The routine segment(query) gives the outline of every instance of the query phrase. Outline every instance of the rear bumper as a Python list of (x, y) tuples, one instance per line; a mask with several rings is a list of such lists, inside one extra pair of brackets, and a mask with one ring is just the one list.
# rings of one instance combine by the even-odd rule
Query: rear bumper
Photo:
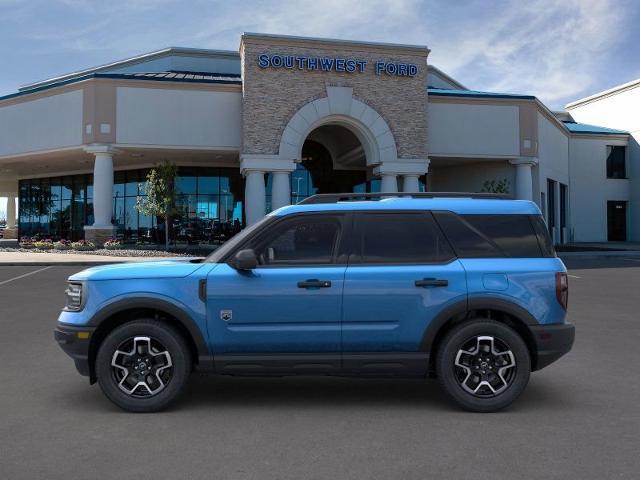
[(90, 376), (89, 354), (89, 348), (90, 340), (95, 328), (89, 327), (82, 327), (59, 324), (54, 331), (54, 338), (64, 352), (68, 354), (74, 361), (76, 368), (81, 375), (86, 376)]
[(575, 325), (568, 323), (563, 324), (529, 326), (534, 338), (537, 354), (537, 358), (533, 370), (539, 370), (549, 365), (570, 351), (573, 345), (575, 336)]

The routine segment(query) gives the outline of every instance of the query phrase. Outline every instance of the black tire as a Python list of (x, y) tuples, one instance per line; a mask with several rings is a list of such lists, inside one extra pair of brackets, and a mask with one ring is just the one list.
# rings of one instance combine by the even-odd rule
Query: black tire
[[(138, 319), (119, 326), (109, 333), (100, 346), (97, 354), (95, 368), (98, 382), (103, 392), (115, 404), (128, 412), (155, 412), (165, 408), (174, 401), (183, 389), (192, 367), (192, 361), (190, 351), (183, 337), (177, 330), (162, 322), (151, 319)], [(147, 362), (147, 370), (137, 369), (141, 362)], [(147, 355), (132, 352), (149, 352)], [(113, 366), (112, 361), (122, 366)], [(124, 393), (127, 388), (133, 393)], [(139, 371), (148, 375), (138, 375)]]
[[(530, 354), (525, 343), (518, 333), (507, 325), (491, 320), (479, 318), (467, 321), (453, 328), (443, 339), (438, 348), (436, 362), (436, 370), (439, 382), (446, 393), (452, 400), (465, 409), (476, 412), (493, 412), (505, 408), (514, 402), (526, 387), (529, 379), (531, 368)], [(485, 354), (483, 350), (500, 352), (500, 355)]]

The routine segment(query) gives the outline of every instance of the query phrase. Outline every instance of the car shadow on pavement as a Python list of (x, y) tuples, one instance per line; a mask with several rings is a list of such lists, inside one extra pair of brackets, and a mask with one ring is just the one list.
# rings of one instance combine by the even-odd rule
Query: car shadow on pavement
[[(327, 377), (278, 377), (274, 378), (213, 376), (194, 374), (182, 395), (167, 411), (173, 413), (187, 412), (191, 410), (222, 409), (292, 409), (342, 408), (375, 409), (382, 407), (394, 407), (428, 409), (433, 411), (466, 413), (446, 397), (436, 380), (406, 379), (374, 379)], [(529, 385), (520, 398), (506, 412), (552, 410), (561, 407), (572, 408), (564, 392), (545, 386), (545, 382), (537, 382)], [(121, 412), (119, 408), (112, 404), (105, 398), (97, 384), (90, 388), (83, 384), (81, 389), (66, 398), (73, 398), (70, 408), (94, 413)]]
[[(173, 408), (177, 410), (210, 406), (219, 408), (243, 406), (249, 408), (277, 407), (296, 408), (354, 407), (362, 409), (394, 406), (427, 409), (435, 411), (464, 412), (447, 398), (436, 380), (406, 379), (376, 379), (325, 377), (246, 378), (230, 377), (211, 377), (194, 375), (186, 391)], [(508, 411), (554, 409), (561, 405), (566, 405), (566, 395), (561, 391), (546, 387), (544, 382), (531, 383), (519, 399)]]

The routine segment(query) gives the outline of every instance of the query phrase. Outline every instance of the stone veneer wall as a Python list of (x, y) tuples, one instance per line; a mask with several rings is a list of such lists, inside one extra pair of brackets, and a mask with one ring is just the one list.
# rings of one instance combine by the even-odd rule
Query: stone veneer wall
[[(286, 40), (243, 36), (241, 47), (243, 78), (243, 139), (242, 152), (246, 154), (277, 154), (283, 130), (294, 113), (310, 101), (327, 96), (326, 86), (344, 86), (353, 88), (353, 97), (367, 104), (381, 115), (390, 127), (397, 146), (399, 158), (414, 158), (423, 159), (427, 157), (427, 60), (428, 50), (415, 48), (361, 45), (354, 43), (324, 43), (297, 39), (286, 45)], [(258, 57), (262, 53), (301, 56), (350, 58), (369, 61), (364, 73), (350, 73), (314, 71), (280, 68), (259, 68)], [(375, 61), (417, 64), (419, 73), (413, 77), (401, 77), (375, 74)]]

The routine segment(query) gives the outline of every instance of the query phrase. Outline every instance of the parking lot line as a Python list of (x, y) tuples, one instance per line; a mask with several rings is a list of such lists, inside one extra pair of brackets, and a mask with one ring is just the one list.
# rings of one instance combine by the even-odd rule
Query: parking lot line
[(51, 266), (47, 266), (47, 267), (42, 268), (16, 277), (0, 282), (0, 286), (13, 281), (38, 273), (51, 268)]
[(567, 273), (568, 277), (575, 278), (583, 278), (581, 277), (576, 275), (568, 274)]

